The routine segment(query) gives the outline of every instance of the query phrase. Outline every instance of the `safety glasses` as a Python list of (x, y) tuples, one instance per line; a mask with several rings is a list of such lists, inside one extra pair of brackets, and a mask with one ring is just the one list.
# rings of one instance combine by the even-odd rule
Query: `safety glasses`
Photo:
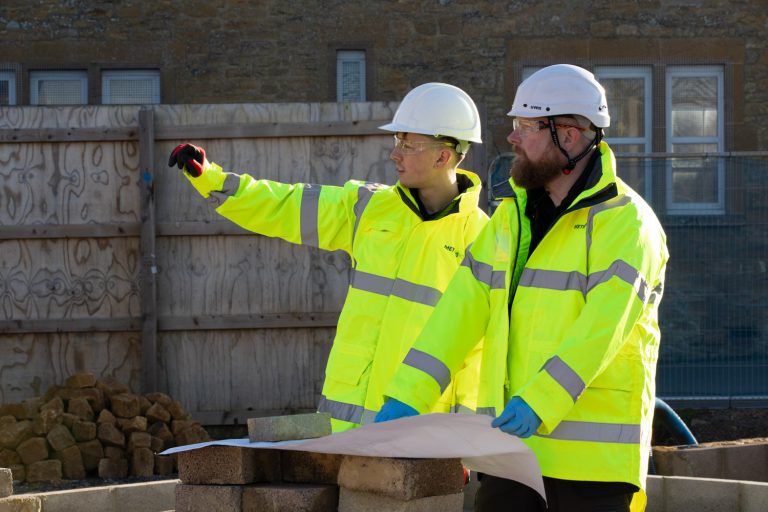
[(430, 148), (441, 147), (453, 147), (454, 145), (450, 142), (437, 142), (413, 141), (401, 138), (396, 135), (394, 137), (394, 148), (403, 154), (413, 154), (418, 153)]
[[(550, 121), (545, 121), (537, 120), (537, 121), (521, 118), (513, 118), (513, 130), (518, 132), (519, 136), (522, 138), (526, 137), (541, 130), (546, 129), (550, 126)], [(554, 127), (561, 128), (574, 128), (580, 131), (586, 131), (587, 129), (580, 126), (567, 124), (555, 123)]]

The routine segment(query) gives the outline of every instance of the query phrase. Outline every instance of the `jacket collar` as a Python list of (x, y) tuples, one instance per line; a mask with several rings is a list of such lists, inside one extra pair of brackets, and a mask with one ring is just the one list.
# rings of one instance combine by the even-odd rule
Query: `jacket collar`
[[(480, 178), (473, 172), (458, 168), (456, 170), (459, 187), (459, 195), (441, 212), (435, 214), (432, 219), (442, 218), (446, 215), (457, 213), (465, 214), (477, 210), (482, 184)], [(424, 218), (419, 207), (419, 202), (416, 198), (412, 190), (404, 186), (398, 181), (396, 185), (397, 192), (405, 204), (422, 219)]]

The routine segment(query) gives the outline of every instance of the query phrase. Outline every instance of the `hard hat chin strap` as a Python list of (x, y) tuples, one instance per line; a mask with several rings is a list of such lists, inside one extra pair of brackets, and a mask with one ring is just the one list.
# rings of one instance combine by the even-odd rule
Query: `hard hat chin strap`
[(562, 153), (568, 161), (567, 165), (563, 169), (564, 174), (570, 174), (575, 167), (576, 163), (585, 157), (594, 149), (598, 146), (602, 138), (602, 128), (596, 128), (595, 133), (596, 133), (595, 137), (585, 149), (572, 159), (568, 153), (560, 144), (554, 117), (548, 117), (550, 133), (554, 144)]

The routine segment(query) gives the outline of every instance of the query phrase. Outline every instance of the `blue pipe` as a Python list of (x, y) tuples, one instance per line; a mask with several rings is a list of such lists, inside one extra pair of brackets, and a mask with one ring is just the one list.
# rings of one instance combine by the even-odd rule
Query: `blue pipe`
[(669, 430), (680, 439), (684, 440), (684, 444), (691, 446), (699, 445), (692, 433), (679, 416), (666, 402), (657, 397), (655, 400), (655, 412)]

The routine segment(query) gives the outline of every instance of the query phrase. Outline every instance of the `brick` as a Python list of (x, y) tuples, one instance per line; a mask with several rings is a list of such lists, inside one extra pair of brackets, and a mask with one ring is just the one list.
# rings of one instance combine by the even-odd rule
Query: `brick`
[(166, 455), (158, 455), (154, 455), (154, 460), (155, 474), (162, 475), (169, 475), (174, 473), (175, 462), (173, 457)]
[(63, 423), (63, 414), (61, 411), (54, 409), (45, 409), (40, 411), (38, 415), (33, 419), (31, 427), (32, 431), (35, 435), (46, 435), (55, 425)]
[(132, 418), (118, 418), (117, 423), (118, 427), (126, 434), (129, 434), (133, 432), (145, 432), (147, 429), (147, 418), (143, 416), (136, 416)]
[[(247, 484), (255, 481), (256, 467), (255, 449), (226, 446), (210, 446), (199, 449), (178, 452), (178, 465), (179, 479), (185, 484), (216, 484), (220, 485), (233, 484)], [(277, 459), (279, 464), (279, 453)]]
[(344, 458), (343, 455), (306, 452), (287, 450), (281, 452), (281, 464), (283, 480), (287, 482), (302, 483), (336, 484), (338, 480), (338, 475), (341, 463)]
[(180, 432), (175, 439), (176, 444), (180, 446), (198, 443), (210, 440), (210, 438), (206, 430), (200, 424), (194, 424), (194, 425)]
[(154, 455), (149, 448), (136, 448), (130, 451), (130, 474), (134, 476), (152, 476), (154, 472)]
[(141, 410), (138, 396), (128, 393), (122, 393), (111, 396), (111, 411), (116, 417), (123, 418), (132, 418), (140, 415)]
[(0, 512), (41, 512), (41, 502), (39, 497), (19, 495), (17, 496), (11, 496), (0, 500)]
[(128, 450), (131, 451), (138, 448), (150, 448), (152, 436), (146, 432), (132, 432), (129, 437), (128, 446)]
[(47, 435), (46, 438), (51, 447), (56, 451), (60, 451), (75, 444), (76, 442), (68, 428), (63, 425), (55, 425)]
[(164, 407), (164, 408), (168, 406), (173, 402), (170, 396), (164, 393), (158, 392), (148, 393), (143, 395), (153, 403), (157, 403)]
[(39, 437), (34, 437), (24, 441), (17, 447), (16, 452), (19, 456), (25, 465), (28, 465), (41, 460), (48, 458), (49, 453), (48, 444), (45, 438)]
[(13, 494), (13, 476), (11, 470), (7, 468), (0, 468), (0, 498), (4, 498)]
[(331, 434), (330, 415), (326, 413), (302, 414), (247, 419), (249, 438), (250, 442), (267, 441), (279, 441), (322, 437)]
[(168, 423), (171, 419), (171, 415), (166, 408), (159, 403), (155, 403), (150, 406), (146, 412), (146, 417), (147, 421), (151, 423), (157, 422), (161, 422)]
[(103, 423), (98, 426), (97, 433), (97, 438), (106, 446), (125, 447), (125, 437), (123, 433), (118, 430), (116, 426), (108, 423)]
[(287, 484), (257, 484), (243, 487), (242, 512), (280, 512), (284, 511), (301, 512), (321, 512), (336, 511), (338, 506), (338, 497), (339, 491), (337, 486), (333, 485)]
[(66, 378), (64, 384), (68, 388), (79, 388), (94, 387), (96, 384), (96, 379), (95, 375), (91, 373), (84, 372), (74, 374)]
[(33, 433), (31, 429), (31, 421), (25, 420), (15, 422), (7, 423), (0, 428), (0, 448), (10, 449), (14, 449), (21, 443), (27, 439), (33, 437)]
[(80, 397), (81, 398), (72, 398), (69, 402), (67, 408), (67, 412), (76, 416), (86, 421), (93, 421), (95, 416), (94, 412), (88, 401), (84, 398)]
[(96, 421), (98, 425), (103, 423), (115, 425), (117, 424), (117, 420), (115, 416), (107, 409), (103, 409), (99, 414), (99, 415)]
[(427, 497), (406, 501), (401, 501), (392, 497), (340, 488), (338, 512), (385, 512), (463, 512), (463, 493)]
[(26, 481), (30, 483), (41, 482), (56, 482), (62, 480), (62, 466), (60, 461), (55, 459), (47, 459), (49, 460), (39, 461), (26, 466)]
[(104, 458), (99, 461), (98, 468), (98, 476), (103, 479), (113, 479), (126, 478), (128, 474), (128, 463), (127, 459), (112, 459)]
[(98, 468), (98, 464), (100, 459), (104, 458), (104, 450), (101, 443), (97, 439), (83, 442), (77, 444), (82, 456), (84, 466), (87, 472)]
[(73, 436), (77, 442), (84, 442), (96, 439), (97, 429), (96, 423), (89, 421), (75, 421), (72, 426), (72, 432)]
[(348, 456), (343, 459), (339, 472), (338, 481), (340, 486), (348, 489), (379, 494), (401, 500), (409, 500), (425, 497), (461, 493), (464, 484), (463, 469), (459, 459), (410, 459)]
[(85, 478), (86, 472), (82, 455), (78, 446), (74, 445), (68, 447), (61, 451), (54, 452), (52, 457), (62, 462), (62, 474), (64, 478), (75, 480)]
[(242, 495), (243, 487), (239, 486), (213, 485), (191, 485), (179, 484), (176, 488), (175, 512), (241, 512), (242, 508)]
[(3, 467), (7, 468), (12, 464), (21, 464), (21, 459), (16, 451), (7, 449), (0, 449), (0, 468)]

